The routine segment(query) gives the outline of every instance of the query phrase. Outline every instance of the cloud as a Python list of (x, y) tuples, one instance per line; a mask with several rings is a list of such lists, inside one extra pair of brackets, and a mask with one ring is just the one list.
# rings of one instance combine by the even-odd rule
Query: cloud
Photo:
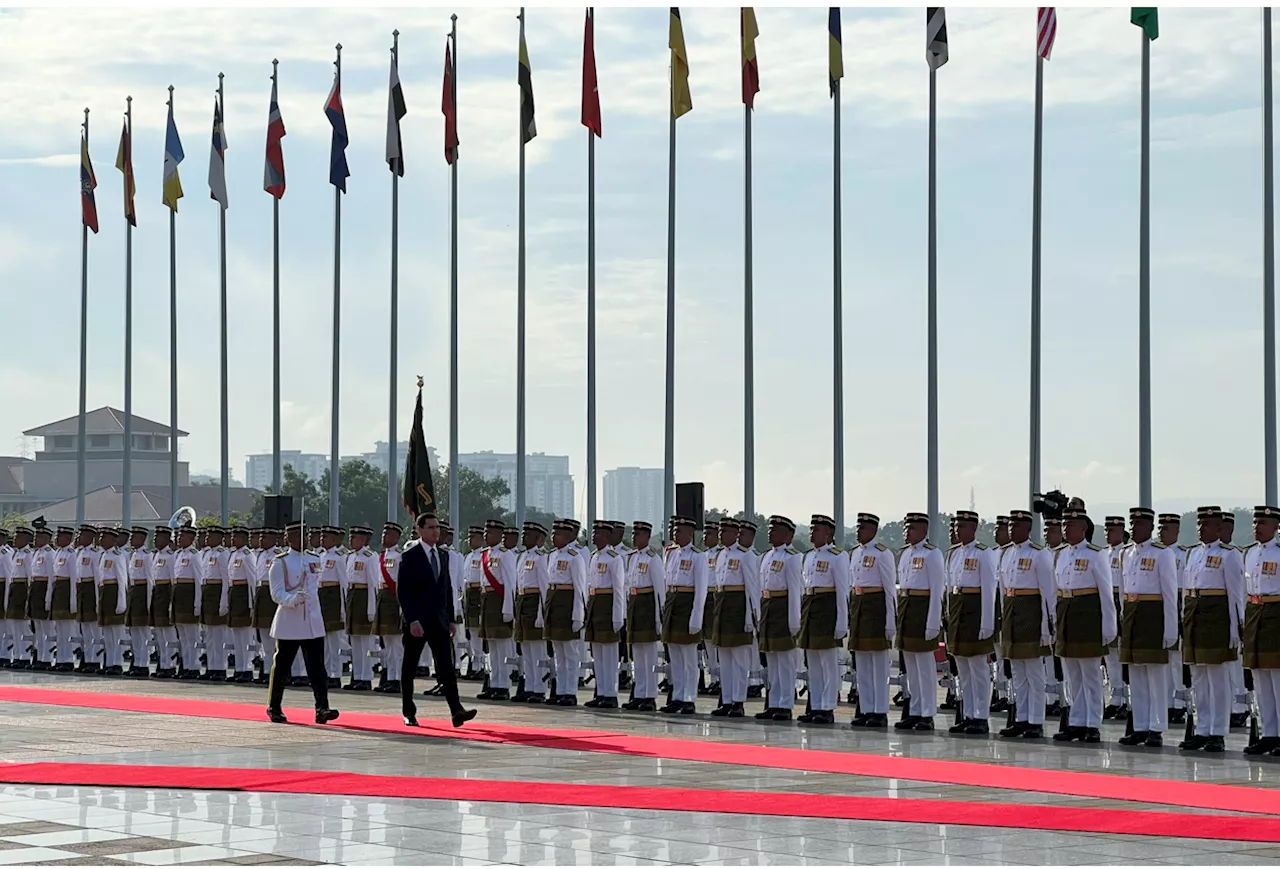
[(24, 165), (60, 168), (79, 166), (80, 162), (80, 154), (59, 154), (39, 156), (23, 157), (0, 158), (0, 165)]

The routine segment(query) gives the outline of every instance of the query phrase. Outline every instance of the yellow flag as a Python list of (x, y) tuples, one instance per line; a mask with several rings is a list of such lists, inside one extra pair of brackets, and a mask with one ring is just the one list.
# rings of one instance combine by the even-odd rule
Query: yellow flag
[(672, 109), (674, 116), (678, 118), (692, 110), (693, 106), (689, 83), (689, 68), (679, 8), (672, 6), (670, 12), (669, 45), (671, 52), (671, 81)]

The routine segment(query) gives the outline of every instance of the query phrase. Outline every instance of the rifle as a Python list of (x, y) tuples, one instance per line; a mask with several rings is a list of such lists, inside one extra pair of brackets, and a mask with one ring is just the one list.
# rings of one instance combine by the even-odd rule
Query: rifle
[(963, 723), (965, 719), (964, 710), (964, 705), (958, 670), (958, 665), (955, 656), (948, 652), (946, 655), (949, 671), (953, 682), (955, 698), (955, 724), (958, 725)]
[(1058, 733), (1065, 733), (1069, 727), (1070, 705), (1066, 696), (1063, 666), (1061, 658), (1055, 654), (1053, 662), (1054, 677), (1058, 684), (1060, 712)]
[(1125, 689), (1126, 707), (1127, 705), (1126, 729), (1125, 736), (1131, 736), (1134, 730), (1134, 715), (1132, 705), (1130, 701), (1130, 676), (1128, 664), (1121, 664), (1121, 676)]
[(1182, 669), (1182, 681), (1187, 695), (1186, 704), (1187, 712), (1184, 739), (1193, 742), (1195, 735), (1196, 699), (1192, 690), (1192, 679), (1190, 666), (1184, 663)]
[(1250, 717), (1249, 740), (1249, 746), (1253, 746), (1260, 740), (1259, 727), (1258, 705), (1256, 701), (1254, 678), (1251, 667), (1243, 670), (1245, 690), (1249, 693), (1249, 713)]
[(1013, 690), (1012, 679), (1013, 678), (1011, 662), (1008, 658), (1004, 658), (1002, 663), (1004, 675), (1009, 685), (1009, 701), (1006, 726), (1010, 728), (1014, 727), (1016, 723), (1017, 711), (1017, 697)]
[(902, 680), (899, 693), (902, 695), (902, 711), (900, 716), (900, 720), (904, 720), (910, 717), (910, 702), (911, 698), (909, 681), (906, 675), (905, 656), (901, 650), (899, 653), (899, 665), (902, 676)]

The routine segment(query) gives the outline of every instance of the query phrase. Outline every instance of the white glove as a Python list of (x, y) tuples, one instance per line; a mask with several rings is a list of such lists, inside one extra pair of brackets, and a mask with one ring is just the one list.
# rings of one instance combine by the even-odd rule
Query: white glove
[(1234, 622), (1231, 622), (1229, 632), (1229, 646), (1234, 649), (1239, 647), (1241, 644), (1239, 633), (1237, 626)]
[(885, 634), (886, 642), (892, 645), (894, 641), (896, 633), (895, 634), (896, 629), (890, 626), (886, 627)]
[(1104, 646), (1108, 646), (1115, 641), (1117, 635), (1114, 633), (1107, 635), (1105, 633), (1102, 639), (1102, 643)]
[(1040, 635), (1040, 646), (1050, 646), (1052, 643), (1052, 637), (1050, 633), (1045, 632)]
[(572, 630), (575, 634), (581, 631), (583, 627), (583, 621), (574, 619), (571, 624)]
[(849, 635), (846, 629), (845, 631), (838, 632), (834, 635), (834, 639), (838, 641), (842, 641)]
[(220, 605), (219, 610), (219, 616), (227, 616), (229, 611), (229, 605), (226, 606)]
[(620, 632), (623, 626), (623, 623), (615, 620), (612, 624), (613, 630), (615, 633)]
[(979, 632), (979, 637), (977, 638), (981, 641), (984, 641), (988, 639), (992, 636), (993, 630), (984, 630)]
[(535, 628), (540, 629), (544, 627), (544, 621), (540, 612), (535, 619)]
[(1163, 648), (1167, 650), (1172, 648), (1177, 642), (1177, 635), (1165, 635), (1163, 638)]
[(925, 640), (929, 642), (935, 642), (939, 640), (940, 636), (940, 627), (934, 629), (931, 634), (926, 627), (926, 633)]
[(123, 604), (118, 604), (115, 611), (115, 615), (121, 615), (125, 613), (127, 609), (127, 605)]

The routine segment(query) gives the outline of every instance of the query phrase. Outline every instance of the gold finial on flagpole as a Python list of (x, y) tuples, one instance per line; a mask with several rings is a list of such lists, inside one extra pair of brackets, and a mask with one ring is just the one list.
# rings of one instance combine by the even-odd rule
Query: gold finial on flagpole
[(417, 385), (420, 390), (424, 387), (424, 379), (422, 375), (417, 375)]

